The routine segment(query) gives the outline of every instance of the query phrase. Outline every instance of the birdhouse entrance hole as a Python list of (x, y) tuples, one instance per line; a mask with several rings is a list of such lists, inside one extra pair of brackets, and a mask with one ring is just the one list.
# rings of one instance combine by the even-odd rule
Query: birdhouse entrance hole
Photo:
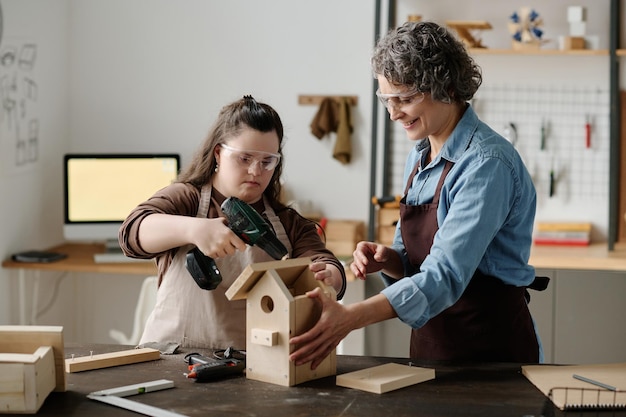
[(273, 299), (269, 296), (266, 295), (261, 298), (261, 309), (266, 313), (271, 313), (274, 309), (274, 303)]

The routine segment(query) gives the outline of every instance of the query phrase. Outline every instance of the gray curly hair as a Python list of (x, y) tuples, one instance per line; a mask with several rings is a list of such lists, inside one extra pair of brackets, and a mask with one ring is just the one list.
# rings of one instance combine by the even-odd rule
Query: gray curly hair
[(411, 86), (421, 92), (430, 93), (432, 99), (448, 103), (470, 101), (482, 82), (481, 69), (469, 55), (464, 46), (449, 30), (432, 22), (408, 22), (390, 32), (378, 41), (371, 60), (372, 69), (376, 77), (382, 74), (391, 84)]

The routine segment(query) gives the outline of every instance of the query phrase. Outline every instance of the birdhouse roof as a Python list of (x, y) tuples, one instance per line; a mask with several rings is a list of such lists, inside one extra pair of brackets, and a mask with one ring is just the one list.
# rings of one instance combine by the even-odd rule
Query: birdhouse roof
[(247, 266), (228, 289), (225, 295), (230, 300), (234, 300), (245, 299), (250, 291), (268, 270), (276, 270), (285, 285), (288, 287), (292, 285), (294, 281), (298, 279), (304, 270), (306, 270), (311, 262), (311, 258), (306, 257), (304, 258), (297, 258), (284, 260), (254, 263)]

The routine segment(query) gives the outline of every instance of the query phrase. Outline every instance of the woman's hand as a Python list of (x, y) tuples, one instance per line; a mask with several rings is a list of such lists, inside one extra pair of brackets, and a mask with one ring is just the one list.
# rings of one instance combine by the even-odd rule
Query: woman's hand
[(290, 360), (299, 365), (311, 362), (311, 369), (316, 369), (322, 362), (352, 330), (395, 317), (397, 316), (386, 297), (380, 293), (360, 302), (347, 305), (340, 304), (327, 293), (324, 293), (320, 287), (306, 293), (308, 297), (313, 299), (321, 305), (321, 314), (316, 324), (307, 331), (290, 339), (289, 343), (295, 346), (295, 350), (290, 356)]
[(363, 241), (358, 243), (354, 252), (353, 253), (353, 261), (350, 266), (351, 269), (355, 276), (360, 279), (365, 279), (367, 274), (377, 272), (387, 268), (387, 264), (390, 257), (390, 252), (396, 253), (395, 252), (383, 245), (372, 242)]
[(296, 349), (290, 356), (290, 360), (294, 361), (297, 366), (311, 361), (311, 369), (315, 369), (337, 346), (343, 338), (345, 338), (353, 328), (345, 307), (328, 294), (323, 292), (321, 288), (317, 287), (311, 291), (307, 292), (306, 295), (322, 305), (322, 313), (317, 323), (308, 331), (290, 339), (290, 344), (296, 345)]

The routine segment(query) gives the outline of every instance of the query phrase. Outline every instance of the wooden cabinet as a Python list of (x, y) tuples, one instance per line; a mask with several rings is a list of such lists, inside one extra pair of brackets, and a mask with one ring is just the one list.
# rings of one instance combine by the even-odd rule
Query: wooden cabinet
[(622, 301), (626, 290), (626, 272), (565, 270), (537, 270), (537, 274), (552, 277), (548, 290), (541, 292), (531, 291), (531, 300), (529, 306), (539, 331), (544, 347), (545, 361), (549, 363), (573, 364), (626, 362), (626, 331), (623, 324), (626, 319), (626, 304)]

